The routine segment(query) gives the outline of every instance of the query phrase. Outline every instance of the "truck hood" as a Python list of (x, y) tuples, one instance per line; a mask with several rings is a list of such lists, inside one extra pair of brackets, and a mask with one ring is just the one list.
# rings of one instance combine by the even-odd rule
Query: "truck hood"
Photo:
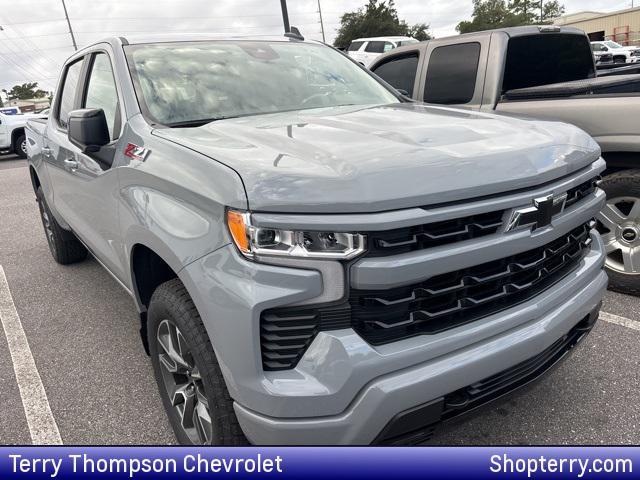
[(538, 185), (566, 175), (588, 165), (599, 157), (599, 147), (587, 134), (575, 127), (557, 122), (525, 120), (491, 114), (406, 103), (371, 107), (339, 107), (219, 120), (197, 128), (155, 129), (153, 134), (203, 154), (230, 167), (240, 175), (245, 186), (250, 210), (258, 211), (299, 212), (373, 212), (459, 201)]

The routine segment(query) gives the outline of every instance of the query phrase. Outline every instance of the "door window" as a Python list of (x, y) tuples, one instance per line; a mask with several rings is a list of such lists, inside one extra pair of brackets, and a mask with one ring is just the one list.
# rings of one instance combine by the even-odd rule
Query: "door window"
[(356, 51), (360, 49), (364, 42), (362, 41), (355, 41), (351, 43), (348, 48), (348, 51)]
[(388, 83), (397, 89), (405, 90), (412, 97), (418, 63), (418, 53), (407, 55), (396, 57), (375, 67), (373, 71)]
[(89, 76), (84, 106), (86, 108), (103, 109), (109, 129), (110, 137), (113, 140), (119, 137), (120, 121), (119, 104), (112, 67), (108, 55), (104, 53), (97, 53), (94, 58)]
[(480, 43), (473, 42), (439, 47), (435, 48), (430, 56), (426, 79), (424, 101), (429, 103), (444, 104), (463, 104), (471, 101), (474, 94), (480, 54)]
[(81, 59), (72, 64), (67, 67), (58, 110), (57, 120), (60, 126), (64, 129), (66, 129), (68, 124), (69, 114), (75, 107), (75, 101), (78, 85), (83, 63)]
[(393, 44), (389, 42), (381, 41), (370, 41), (365, 48), (365, 51), (371, 53), (382, 53), (389, 50), (393, 48)]

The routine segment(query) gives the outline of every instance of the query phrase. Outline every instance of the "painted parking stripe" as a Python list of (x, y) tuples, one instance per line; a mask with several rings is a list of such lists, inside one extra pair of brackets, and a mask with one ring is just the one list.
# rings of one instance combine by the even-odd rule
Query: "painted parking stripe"
[(61, 445), (62, 441), (59, 431), (51, 410), (46, 393), (39, 374), (18, 314), (15, 307), (3, 268), (0, 265), (0, 320), (6, 337), (23, 406), (33, 444), (42, 445)]
[(640, 331), (640, 322), (623, 317), (613, 314), (605, 312), (600, 312), (599, 318), (604, 321), (622, 326), (639, 331)]

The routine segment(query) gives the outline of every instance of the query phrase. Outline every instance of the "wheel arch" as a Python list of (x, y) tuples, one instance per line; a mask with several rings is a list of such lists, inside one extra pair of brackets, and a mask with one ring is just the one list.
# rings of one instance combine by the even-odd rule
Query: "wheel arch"
[(176, 263), (176, 259), (172, 259), (158, 245), (149, 246), (148, 242), (137, 242), (132, 245), (130, 251), (130, 258), (131, 292), (137, 305), (140, 319), (140, 334), (143, 345), (147, 354), (149, 354), (149, 348), (147, 338), (147, 311), (152, 295), (159, 285), (174, 278), (178, 278), (178, 273), (181, 268)]
[(16, 143), (20, 136), (25, 135), (25, 131), (24, 127), (19, 127), (15, 129), (14, 129), (11, 134), (11, 143), (12, 149), (16, 147)]

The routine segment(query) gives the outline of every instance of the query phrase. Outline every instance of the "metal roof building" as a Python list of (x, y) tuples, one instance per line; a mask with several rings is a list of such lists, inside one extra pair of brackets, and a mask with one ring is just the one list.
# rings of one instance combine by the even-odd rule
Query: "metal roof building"
[(623, 45), (640, 45), (640, 7), (636, 7), (618, 11), (605, 13), (592, 11), (586, 11), (565, 15), (558, 18), (554, 21), (554, 25), (568, 26), (572, 26), (580, 29), (586, 32), (592, 41), (613, 40)]

